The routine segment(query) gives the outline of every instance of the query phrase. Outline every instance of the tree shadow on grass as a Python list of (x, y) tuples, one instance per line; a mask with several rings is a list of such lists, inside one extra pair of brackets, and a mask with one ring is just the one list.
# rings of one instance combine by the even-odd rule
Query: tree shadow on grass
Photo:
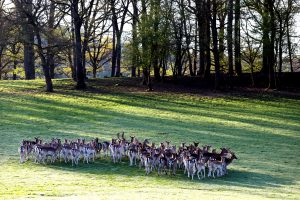
[[(194, 135), (196, 141), (198, 137), (201, 140), (206, 139), (213, 134), (220, 139), (226, 139), (226, 141), (231, 143), (234, 142), (232, 139), (248, 141), (256, 141), (256, 139), (261, 137), (266, 138), (266, 133), (260, 135), (252, 130), (244, 128), (232, 127), (226, 127), (222, 124), (210, 123), (212, 124), (206, 124), (202, 122), (194, 123), (196, 122), (190, 122), (186, 124), (175, 119), (170, 118), (166, 119), (162, 119), (154, 116), (137, 115), (98, 108), (93, 108), (80, 105), (70, 105), (60, 102), (49, 100), (45, 102), (38, 98), (30, 99), (33, 104), (23, 103), (18, 103), (18, 105), (24, 107), (29, 106), (30, 110), (30, 117), (34, 117), (39, 120), (44, 122), (45, 126), (48, 120), (59, 125), (54, 127), (59, 135), (68, 135), (61, 132), (62, 128), (66, 129), (69, 124), (59, 124), (60, 120), (71, 122), (75, 120), (76, 122), (88, 125), (92, 125), (96, 127), (100, 125), (99, 122), (106, 124), (105, 127), (116, 128), (115, 126), (123, 126), (127, 129), (133, 129), (140, 130), (139, 124), (142, 124), (154, 132), (169, 131), (173, 131), (185, 133), (184, 135), (177, 135), (177, 137), (186, 137), (190, 135)], [(22, 123), (21, 120), (27, 120), (28, 113), (24, 115), (16, 110), (17, 111), (10, 111), (11, 115), (6, 117), (5, 119), (28, 128), (29, 130), (33, 123)], [(280, 145), (282, 140), (293, 140), (296, 138), (280, 135), (268, 134), (268, 137)], [(211, 118), (220, 119), (219, 117), (206, 114), (201, 112), (202, 116), (206, 116)], [(53, 107), (45, 115), (44, 111), (48, 109), (48, 103)], [(165, 139), (173, 135), (162, 135), (161, 138)], [(70, 135), (74, 135), (74, 130), (71, 130)], [(70, 108), (67, 112), (62, 108)], [(113, 120), (107, 119), (108, 115)], [(201, 126), (201, 131), (196, 129)], [(189, 114), (186, 112), (182, 112), (182, 114)], [(218, 133), (219, 130), (223, 130), (223, 132)], [(114, 124), (117, 120), (119, 124)], [(66, 133), (69, 131), (63, 131)], [(253, 137), (254, 134), (257, 137)], [(276, 138), (277, 141), (273, 140)]]
[[(42, 122), (46, 127), (49, 120), (51, 125), (55, 124), (55, 132), (61, 135), (74, 135), (71, 129), (70, 134), (59, 133), (62, 128), (68, 130), (74, 122), (90, 126), (97, 127), (101, 126), (106, 128), (122, 130), (134, 129), (140, 131), (146, 128), (152, 132), (166, 132), (175, 132), (177, 139), (184, 137), (186, 139), (193, 136), (193, 139), (205, 141), (210, 140), (212, 135), (219, 140), (223, 140), (230, 145), (237, 140), (242, 141), (249, 146), (249, 141), (253, 141), (253, 147), (255, 147), (260, 143), (265, 145), (267, 138), (275, 145), (286, 145), (281, 141), (285, 141), (290, 145), (299, 138), (282, 135), (277, 135), (264, 131), (264, 135), (245, 127), (232, 127), (218, 123), (212, 123), (208, 124), (204, 122), (198, 122), (191, 121), (187, 123), (171, 118), (162, 118), (155, 116), (149, 116), (145, 114), (141, 115), (137, 115), (130, 113), (125, 113), (114, 110), (109, 110), (105, 108), (94, 108), (90, 106), (82, 105), (71, 105), (61, 102), (48, 99), (47, 100), (40, 97), (28, 97), (25, 96), (21, 98), (28, 100), (25, 103), (18, 102), (18, 106), (21, 106), (23, 111), (28, 110), (27, 114), (16, 109), (9, 111), (10, 115), (4, 118), (14, 124), (18, 123), (21, 126), (30, 131), (30, 135), (32, 135), (31, 126)], [(178, 108), (172, 108), (171, 104), (167, 104), (168, 108), (158, 107), (156, 111), (162, 110), (179, 113), (185, 115), (189, 115), (191, 111), (195, 115), (199, 115), (214, 119), (218, 119), (222, 120), (224, 116), (208, 114), (205, 110), (201, 111), (193, 111), (182, 110)], [(256, 120), (247, 119), (243, 120), (236, 117), (225, 117), (229, 121), (240, 121), (244, 123), (258, 125)], [(127, 102), (117, 101), (114, 103), (130, 105), (139, 108), (144, 108), (144, 106), (134, 102)], [(26, 122), (28, 116), (41, 120), (33, 123)], [(274, 128), (274, 123), (264, 123), (262, 127)], [(2, 101), (8, 104), (13, 104), (12, 99), (7, 98)], [(165, 139), (173, 135), (164, 135), (160, 138)], [(102, 101), (109, 101), (98, 97), (93, 97)], [(46, 131), (49, 135), (49, 130), (44, 129), (40, 131)], [(91, 133), (97, 135), (94, 129)], [(148, 105), (145, 105), (146, 108), (152, 108)], [(35, 128), (44, 128), (44, 125)], [(80, 127), (81, 133), (85, 130)], [(288, 127), (292, 130), (296, 128)], [(262, 139), (262, 141), (257, 141), (257, 139)], [(125, 128), (119, 129), (123, 126)], [(138, 102), (142, 101), (141, 98)], [(151, 103), (155, 103), (153, 100)], [(68, 110), (64, 110), (66, 107)], [(65, 122), (71, 122), (70, 124)], [(139, 125), (143, 125), (141, 128)]]
[(284, 185), (292, 185), (295, 181), (291, 179), (285, 178), (257, 172), (232, 169), (228, 169), (228, 174), (222, 177), (211, 178), (207, 178), (199, 180), (196, 175), (193, 180), (189, 179), (186, 175), (183, 174), (183, 170), (179, 169), (175, 176), (171, 175), (162, 175), (158, 176), (156, 171), (151, 172), (148, 176), (147, 174), (146, 176), (144, 168), (140, 169), (136, 166), (128, 166), (129, 163), (127, 159), (125, 159), (120, 163), (113, 164), (108, 158), (104, 159), (99, 160), (96, 160), (95, 163), (85, 164), (84, 165), (81, 161), (78, 166), (72, 167), (70, 163), (58, 163), (53, 164), (41, 165), (42, 168), (49, 168), (57, 170), (61, 170), (70, 172), (86, 174), (86, 175), (93, 176), (96, 180), (97, 178), (110, 177), (116, 178), (119, 176), (126, 177), (130, 179), (130, 178), (145, 179), (142, 177), (152, 178), (156, 180), (160, 179), (167, 182), (171, 181), (175, 181), (181, 185), (180, 188), (190, 189), (190, 183), (194, 185), (197, 184), (201, 185), (202, 184), (209, 185), (230, 186), (243, 187), (247, 188), (260, 189), (271, 187), (280, 187)]
[(225, 177), (220, 180), (223, 181), (225, 185), (229, 185), (243, 187), (255, 188), (270, 187), (279, 187), (282, 185), (289, 185), (293, 183), (294, 181), (290, 179), (281, 177), (277, 177), (272, 175), (256, 172), (247, 171), (235, 170), (229, 170), (229, 174)]
[[(260, 126), (266, 126), (274, 128), (275, 127), (281, 128), (287, 125), (281, 122), (280, 127), (278, 123), (285, 120), (287, 118), (296, 122), (300, 120), (297, 113), (293, 113), (278, 111), (276, 109), (272, 110), (272, 113), (269, 113), (264, 110), (256, 110), (251, 107), (253, 105), (257, 105), (257, 102), (246, 102), (251, 105), (249, 107), (245, 107), (238, 105), (228, 105), (226, 106), (221, 103), (215, 102), (212, 104), (205, 102), (199, 102), (199, 104), (195, 104), (190, 102), (183, 102), (170, 99), (160, 99), (161, 96), (155, 97), (151, 95), (145, 95), (129, 93), (115, 93), (111, 92), (108, 94), (116, 98), (110, 99), (109, 100), (100, 96), (90, 95), (89, 94), (88, 98), (100, 101), (115, 103), (119, 105), (131, 106), (139, 108), (145, 108), (154, 109), (160, 111), (173, 112), (180, 113), (186, 115), (197, 115), (201, 114), (203, 116), (220, 119), (225, 119), (229, 121), (246, 123), (253, 124)], [(87, 98), (87, 94), (75, 93), (71, 93), (64, 91), (59, 91), (56, 93), (60, 94), (83, 98)], [(278, 119), (277, 123), (273, 122), (269, 120), (265, 121), (260, 120), (260, 118), (268, 119), (269, 117)], [(291, 130), (299, 130), (300, 126), (294, 125), (296, 126), (290, 125), (287, 127)], [(245, 118), (238, 117), (240, 115), (249, 116), (253, 115), (259, 119), (252, 119), (251, 117)], [(242, 102), (242, 99), (234, 98), (236, 102)], [(291, 110), (295, 111), (296, 108), (292, 107)], [(278, 107), (278, 105), (272, 105), (272, 107)], [(227, 99), (231, 101), (231, 98)]]
[[(154, 132), (168, 131), (170, 134), (158, 136), (160, 141), (170, 138), (177, 143), (182, 140), (199, 140), (202, 142), (213, 142), (218, 145), (223, 144), (229, 145), (235, 149), (241, 151), (248, 151), (242, 155), (250, 160), (251, 156), (261, 159), (272, 155), (272, 151), (267, 151), (267, 153), (259, 153), (259, 150), (265, 150), (265, 146), (271, 144), (276, 147), (285, 145), (287, 150), (292, 148), (291, 144), (296, 144), (298, 138), (287, 136), (268, 133), (251, 130), (246, 130), (242, 127), (227, 127), (223, 124), (213, 122), (208, 124), (202, 121), (179, 121), (173, 118), (161, 118), (158, 116), (150, 116), (145, 113), (141, 115), (98, 107), (76, 104), (70, 104), (56, 100), (47, 99), (36, 96), (22, 96), (23, 103), (19, 102), (15, 109), (9, 110), (9, 115), (4, 118), (14, 126), (18, 123), (22, 131), (19, 137), (25, 137), (24, 131), (29, 136), (37, 135), (48, 138), (53, 137), (65, 137), (74, 139), (79, 137), (94, 136), (98, 136), (102, 137), (99, 132), (94, 130), (91, 131), (87, 128), (102, 126), (102, 130), (109, 129), (104, 137), (111, 137), (115, 130), (122, 130), (122, 125), (127, 130), (144, 131), (146, 128), (148, 133), (136, 136), (145, 138), (149, 135), (154, 136)], [(206, 113), (205, 108), (209, 109), (209, 104), (206, 103), (198, 105), (185, 103), (181, 105), (174, 101), (167, 101), (140, 96), (130, 97), (129, 94), (124, 95), (120, 93), (117, 99), (106, 99), (99, 96), (86, 96), (77, 94), (70, 94), (71, 97), (78, 96), (86, 99), (91, 98), (99, 101), (112, 102), (118, 105), (123, 104), (137, 109), (142, 108), (150, 108), (158, 111), (164, 111), (178, 113), (183, 115), (187, 115), (191, 114), (205, 116), (209, 118), (220, 119), (224, 118), (231, 121), (241, 121), (244, 123), (257, 124), (270, 128), (277, 124), (269, 123), (261, 124), (257, 122), (259, 120), (240, 119), (236, 117), (226, 117), (222, 115)], [(214, 179), (206, 179), (202, 181), (195, 180), (193, 183), (198, 183), (222, 185), (229, 185), (254, 188), (272, 187), (276, 187), (293, 184), (294, 180), (257, 172), (230, 170), (227, 176), (213, 180)], [(88, 166), (81, 163), (78, 167), (71, 167), (70, 164), (57, 163), (53, 165), (45, 165), (44, 168), (53, 168), (58, 170), (71, 171), (77, 173), (82, 173), (100, 178), (102, 175), (115, 176), (126, 176), (131, 178), (145, 176), (145, 172), (136, 168), (128, 167), (128, 162), (114, 165), (108, 160), (102, 160)], [(176, 177), (163, 176), (158, 178), (169, 181), (175, 180), (181, 182), (184, 188), (186, 183), (190, 181), (181, 171)], [(239, 111), (232, 106), (222, 106), (218, 109), (223, 113), (230, 112), (243, 112), (250, 115), (265, 115), (251, 111)], [(13, 100), (10, 95), (2, 101), (8, 105), (13, 105)], [(28, 116), (40, 120), (44, 120), (42, 125), (40, 121), (28, 120)], [(260, 163), (259, 168), (266, 167), (266, 172), (269, 172), (266, 164)], [(157, 178), (157, 174), (153, 173), (148, 177)], [(72, 132), (74, 128), (73, 124), (75, 124), (76, 131)], [(12, 137), (4, 136), (8, 140)], [(298, 129), (296, 125), (293, 130)], [(282, 117), (277, 116), (275, 117), (281, 119)], [(266, 117), (271, 114), (266, 113)], [(65, 111), (63, 108), (69, 108)], [(270, 161), (275, 160), (272, 157)], [(106, 119), (109, 115), (110, 119)]]

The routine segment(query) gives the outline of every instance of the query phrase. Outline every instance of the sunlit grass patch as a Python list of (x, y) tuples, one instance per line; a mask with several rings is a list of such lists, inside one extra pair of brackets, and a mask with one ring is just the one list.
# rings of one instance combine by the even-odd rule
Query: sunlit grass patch
[[(137, 84), (137, 89), (119, 90), (114, 84), (122, 79), (90, 80), (89, 85), (93, 88), (82, 92), (74, 90), (72, 80), (54, 80), (56, 92), (51, 95), (43, 92), (43, 81), (0, 81), (0, 196), (7, 199), (27, 197), (38, 198), (42, 197), (81, 198), (88, 195), (96, 199), (122, 199), (153, 198), (164, 199), (168, 198), (181, 199), (189, 197), (211, 199), (264, 199), (268, 198), (283, 199), (297, 199), (300, 194), (299, 156), (300, 144), (300, 100), (283, 97), (277, 97), (270, 95), (241, 94), (237, 93), (214, 95), (201, 95), (201, 90), (198, 94), (155, 91), (150, 94), (139, 89)], [(157, 144), (161, 141), (170, 141), (174, 144), (178, 145), (182, 142), (190, 143), (197, 140), (202, 144), (210, 144), (218, 148), (224, 146), (230, 147), (237, 155), (239, 159), (229, 167), (229, 174), (222, 178), (190, 181), (180, 170), (177, 176), (157, 176), (156, 172), (146, 177), (144, 170), (134, 167), (129, 167), (129, 162), (125, 160), (118, 164), (112, 164), (108, 158), (97, 159), (95, 163), (89, 165), (80, 163), (78, 167), (71, 167), (71, 164), (60, 163), (43, 165), (33, 163), (29, 161), (22, 165), (18, 163), (17, 147), (22, 139), (31, 139), (36, 136), (48, 140), (54, 137), (73, 139), (83, 137), (90, 140), (94, 137), (98, 137), (103, 140), (109, 140), (121, 131), (125, 131), (125, 136), (134, 135), (140, 138), (149, 138)]]

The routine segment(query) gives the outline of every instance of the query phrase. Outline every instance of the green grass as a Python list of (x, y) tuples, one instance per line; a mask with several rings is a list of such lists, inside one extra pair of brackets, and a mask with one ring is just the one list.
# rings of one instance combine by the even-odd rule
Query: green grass
[[(144, 92), (134, 81), (123, 79), (103, 79), (98, 81), (92, 80), (88, 83), (92, 88), (84, 92), (72, 90), (73, 84), (70, 80), (54, 80), (56, 92), (52, 94), (42, 93), (44, 81), (0, 81), (0, 199), (25, 198), (81, 198), (88, 195), (91, 199), (166, 199), (218, 199), (300, 199), (300, 100), (267, 94), (248, 94), (244, 93), (218, 94), (207, 91), (195, 93), (168, 92), (161, 90), (151, 93)], [(127, 159), (118, 164), (112, 164), (110, 160), (101, 158), (89, 165), (80, 163), (78, 167), (73, 167), (69, 164), (60, 163), (43, 165), (29, 161), (20, 165), (17, 150), (21, 139), (32, 139), (35, 135), (48, 140), (53, 137), (74, 139), (84, 137), (90, 139), (95, 136), (108, 141), (120, 131), (124, 131), (126, 136), (135, 135), (139, 138), (148, 138), (157, 143), (161, 141), (169, 140), (178, 145), (182, 142), (190, 143), (194, 141), (219, 147), (226, 146), (235, 151), (239, 159), (229, 166), (229, 174), (222, 178), (191, 181), (180, 171), (176, 177), (164, 176), (158, 177), (156, 173), (146, 176), (144, 171), (134, 167), (129, 167)]]

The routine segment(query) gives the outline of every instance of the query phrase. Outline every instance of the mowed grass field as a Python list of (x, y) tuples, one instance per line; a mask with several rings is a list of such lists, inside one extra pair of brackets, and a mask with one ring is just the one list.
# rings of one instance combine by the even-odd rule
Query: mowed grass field
[[(58, 198), (93, 199), (226, 199), (300, 199), (300, 99), (269, 94), (237, 93), (214, 93), (209, 91), (183, 92), (159, 90), (149, 93), (135, 81), (124, 79), (89, 80), (89, 89), (83, 92), (74, 90), (72, 80), (54, 80), (55, 93), (49, 94), (43, 92), (44, 81), (0, 81), (0, 199), (27, 198), (43, 198), (54, 199)], [(111, 140), (119, 131), (124, 131), (126, 136), (134, 135), (140, 140), (147, 138), (156, 143), (167, 140), (178, 146), (182, 141), (188, 144), (198, 140), (201, 145), (209, 144), (216, 148), (229, 147), (234, 151), (239, 159), (229, 166), (229, 174), (220, 178), (190, 181), (180, 170), (176, 176), (159, 176), (155, 173), (146, 176), (144, 170), (129, 166), (128, 160), (124, 159), (122, 163), (114, 164), (107, 158), (102, 157), (91, 164), (80, 163), (78, 167), (72, 167), (70, 163), (38, 164), (28, 161), (24, 164), (20, 164), (17, 150), (22, 139), (32, 139), (37, 136), (45, 140), (55, 137), (71, 139), (84, 138), (88, 140), (98, 137), (102, 140)]]

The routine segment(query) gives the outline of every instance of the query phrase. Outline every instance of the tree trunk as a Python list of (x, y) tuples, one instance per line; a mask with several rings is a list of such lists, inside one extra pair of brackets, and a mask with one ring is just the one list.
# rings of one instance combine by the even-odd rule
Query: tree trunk
[(42, 61), (42, 65), (43, 71), (45, 77), (46, 87), (46, 92), (53, 92), (53, 87), (52, 80), (50, 75), (49, 66), (44, 62), (46, 61)]
[(37, 39), (38, 45), (38, 53), (41, 60), (43, 72), (45, 77), (46, 87), (46, 92), (53, 92), (53, 87), (52, 80), (50, 74), (49, 65), (46, 57), (44, 56), (43, 51), (42, 45), (42, 41), (38, 27), (35, 27), (35, 32)]
[(276, 83), (274, 65), (275, 67), (275, 55), (274, 51), (275, 45), (276, 29), (274, 7), (274, 0), (270, 0), (268, 1), (268, 5), (270, 12), (270, 22), (271, 34), (270, 43), (271, 41), (270, 48), (270, 58), (269, 75), (269, 88), (275, 88), (277, 87)]
[(194, 67), (193, 65), (194, 70), (194, 74), (197, 75), (197, 67), (198, 51), (198, 40), (197, 42), (198, 35), (197, 37), (198, 31), (197, 33), (198, 28), (197, 27), (198, 23), (196, 21), (195, 24), (196, 22), (195, 33), (195, 41), (194, 46), (195, 44), (194, 49)]
[(190, 76), (195, 76), (193, 68), (193, 63), (191, 53), (189, 50), (189, 48), (187, 52), (188, 56), (188, 62), (189, 68)]
[(96, 78), (97, 72), (97, 66), (95, 65), (93, 65), (93, 78)]
[(13, 75), (13, 80), (16, 80), (17, 79), (17, 75), (15, 71), (16, 71), (17, 67), (17, 61), (15, 60), (12, 62), (14, 63), (13, 68), (14, 68)]
[(193, 63), (191, 54), (190, 50), (191, 38), (192, 37), (188, 31), (187, 23), (189, 22), (189, 19), (186, 19), (185, 12), (184, 4), (184, 0), (181, 0), (180, 4), (181, 10), (180, 8), (181, 12), (182, 23), (184, 28), (184, 32), (186, 40), (186, 48), (188, 60), (188, 64), (190, 75), (190, 76), (194, 76)]
[(132, 43), (133, 49), (132, 64), (131, 75), (132, 77), (136, 77), (136, 69), (138, 66), (138, 50), (139, 52), (138, 48), (137, 35), (137, 31), (138, 13), (138, 8), (137, 1), (139, 0), (132, 0), (133, 11), (132, 26)]
[(16, 58), (19, 51), (18, 49), (17, 51), (16, 45), (18, 44), (14, 43), (11, 47), (12, 49), (11, 53), (13, 54), (13, 70), (14, 68), (13, 73), (13, 80), (16, 80), (17, 79), (16, 68), (17, 70), (17, 65), (18, 63)]
[(234, 32), (235, 52), (235, 70), (238, 76), (242, 74), (241, 57), (240, 36), (240, 0), (236, 0), (235, 5), (235, 25)]
[(228, 3), (228, 17), (227, 34), (227, 41), (228, 57), (228, 61), (229, 79), (229, 83), (230, 87), (232, 87), (232, 83), (233, 69), (233, 41), (232, 36), (233, 14), (233, 0), (229, 0)]
[[(141, 32), (143, 33), (145, 33), (141, 35), (142, 52), (143, 64), (142, 68), (143, 76), (143, 85), (147, 85), (148, 87), (148, 91), (152, 91), (151, 76), (151, 64), (148, 63), (150, 63), (148, 58), (146, 58), (148, 55), (149, 48), (149, 44), (147, 35), (143, 35), (146, 33), (145, 32), (143, 25), (142, 25), (141, 29), (142, 28)], [(147, 22), (147, 11), (146, 0), (141, 0), (142, 9), (141, 14), (141, 23), (143, 23)]]
[(1, 47), (0, 52), (0, 80), (2, 80), (2, 67), (3, 69), (2, 62), (2, 54), (3, 50)]
[(113, 31), (112, 46), (112, 58), (111, 63), (112, 61), (112, 66), (111, 77), (114, 77), (115, 76), (116, 64), (116, 56), (117, 58), (116, 53), (117, 53), (116, 48), (116, 33), (115, 26), (113, 23)]
[(116, 77), (120, 77), (121, 73), (121, 69), (120, 71), (121, 65), (121, 35), (119, 34), (115, 35), (117, 36), (116, 53)]
[(53, 80), (55, 77), (55, 69), (54, 56), (51, 56), (51, 58), (49, 58), (49, 65), (50, 75)]
[(283, 33), (284, 29), (283, 31), (282, 21), (283, 20), (279, 19), (279, 36), (278, 41), (279, 39), (278, 43), (279, 43), (278, 45), (279, 51), (278, 55), (279, 59), (279, 64), (278, 68), (279, 78), (280, 79), (282, 71), (283, 57), (282, 58), (283, 50), (282, 48), (283, 44)]
[(165, 65), (166, 62), (164, 58), (165, 57), (163, 57), (160, 62), (162, 63), (160, 64), (162, 69), (162, 81), (166, 80), (165, 79), (166, 73), (166, 63)]
[(88, 39), (89, 39), (86, 32), (85, 34), (84, 32), (84, 40), (82, 44), (82, 65), (84, 73), (84, 77), (87, 78), (86, 69), (86, 54), (88, 46)]
[(199, 75), (202, 76), (204, 75), (205, 67), (205, 31), (206, 29), (204, 21), (205, 21), (205, 17), (204, 2), (197, 1), (196, 3), (197, 9), (197, 17), (198, 25), (199, 43), (199, 52), (200, 50), (199, 57)]
[(218, 38), (219, 38), (219, 57), (220, 61), (222, 64), (223, 67), (225, 62), (224, 56), (225, 46), (224, 42), (225, 36), (225, 24), (226, 14), (223, 15), (222, 14), (219, 20), (220, 25)]
[(158, 46), (156, 41), (155, 40), (152, 44), (152, 64), (154, 71), (154, 77), (156, 81), (160, 81), (161, 79), (160, 70), (158, 50)]
[(269, 88), (273, 88), (275, 86), (274, 77), (274, 57), (275, 59), (274, 52), (274, 47), (276, 30), (275, 21), (274, 10), (273, 8), (274, 4), (274, 0), (264, 0), (264, 3), (262, 19), (263, 40), (263, 64), (261, 72), (264, 74), (269, 76)]
[(220, 66), (219, 59), (218, 42), (217, 24), (217, 4), (216, 0), (213, 0), (213, 10), (212, 25), (211, 23), (212, 30), (213, 46), (213, 50), (215, 65), (215, 89), (219, 89), (220, 85)]
[(25, 30), (22, 31), (26, 32), (24, 34), (25, 39), (24, 48), (24, 63), (25, 75), (25, 79), (28, 80), (35, 79), (35, 74), (34, 49), (33, 45), (34, 43), (34, 34), (30, 25), (28, 24), (27, 24), (23, 26)]
[[(34, 31), (32, 25), (30, 25), (28, 20), (27, 18), (22, 27), (23, 28), (24, 40), (24, 63), (25, 75), (25, 79), (28, 80), (35, 79), (35, 67), (34, 48)], [(28, 0), (27, 4), (26, 5), (27, 8), (25, 9), (29, 12), (32, 12), (32, 0)]]
[(67, 65), (70, 67), (71, 71), (71, 78), (75, 81), (73, 77), (75, 77), (74, 67), (73, 64), (74, 66), (72, 54), (73, 46), (72, 49), (67, 49), (67, 60), (68, 60), (66, 64)]
[(48, 44), (49, 48), (47, 50), (47, 58), (49, 63), (50, 73), (51, 78), (53, 79), (55, 75), (54, 70), (55, 67), (54, 54), (52, 46), (53, 46), (53, 36), (54, 26), (55, 10), (55, 6), (53, 2), (51, 1), (50, 1), (49, 18), (48, 23), (49, 33), (50, 31), (48, 38)]
[(206, 27), (205, 32), (206, 30), (205, 47), (206, 54), (205, 59), (206, 63), (205, 72), (204, 78), (207, 79), (211, 78), (210, 77), (211, 71), (211, 54), (210, 49), (211, 37), (210, 30), (211, 12), (211, 5), (210, 0), (207, 0), (206, 5), (206, 24), (205, 22)]
[[(112, 16), (113, 32), (117, 40), (116, 44), (115, 55), (114, 54), (112, 60), (116, 60), (112, 62), (116, 62), (117, 63), (112, 63), (113, 65), (116, 64), (116, 68), (117, 69), (112, 69), (112, 73), (116, 70), (116, 75), (118, 78), (121, 74), (121, 57), (122, 50), (121, 41), (121, 37), (123, 32), (123, 28), (125, 23), (125, 19), (128, 11), (129, 1), (130, 0), (124, 1), (122, 1), (122, 11), (119, 10), (116, 12), (121, 13), (122, 13), (121, 17), (118, 17), (118, 14), (116, 13), (115, 6), (116, 1), (114, 0), (110, 0)], [(121, 20), (120, 23), (118, 22), (118, 18), (122, 19)], [(113, 36), (113, 40), (115, 39)], [(114, 66), (111, 67), (114, 68)], [(120, 28), (119, 26), (120, 24)]]
[(289, 26), (287, 22), (287, 35), (288, 49), (289, 60), (290, 66), (290, 71), (293, 72), (293, 68), (292, 53), (291, 42), (290, 37)]
[[(94, 11), (93, 16), (92, 14), (93, 8), (94, 6), (96, 7), (98, 6), (98, 2), (97, 0), (96, 5), (94, 5), (94, 0), (92, 0), (89, 2), (89, 6), (90, 7), (86, 8), (86, 15), (84, 20), (81, 21), (84, 21), (84, 32), (82, 48), (82, 65), (84, 76), (84, 78), (87, 78), (86, 67), (86, 53), (88, 49), (88, 44), (90, 39), (91, 27), (92, 27), (95, 20), (96, 11)], [(92, 19), (89, 18), (91, 18), (91, 14), (92, 15)], [(101, 42), (101, 41), (102, 40), (98, 41)]]
[(148, 91), (153, 91), (151, 80), (150, 70), (149, 68), (151, 67), (148, 67), (143, 70), (144, 78), (144, 82), (147, 86), (148, 87)]
[(81, 36), (81, 32), (80, 32), (82, 24), (82, 19), (80, 19), (78, 7), (78, 0), (74, 0), (73, 2), (72, 9), (74, 9), (74, 21), (75, 35), (76, 53), (76, 67), (77, 67), (76, 71), (77, 83), (76, 88), (79, 89), (84, 89), (86, 88), (85, 79), (84, 69), (82, 63), (82, 51)]
[(161, 79), (160, 72), (160, 68), (158, 64), (158, 60), (156, 58), (153, 62), (155, 63), (153, 63), (154, 73), (154, 77), (156, 81), (160, 81)]
[(77, 63), (76, 59), (77, 61), (76, 54), (76, 43), (75, 38), (74, 17), (74, 11), (75, 10), (71, 9), (71, 34), (72, 46), (72, 50), (73, 58), (72, 56), (73, 61), (70, 63), (74, 63), (71, 66), (72, 77), (75, 82), (77, 79), (77, 74), (76, 70), (77, 68), (76, 63)]
[[(161, 80), (160, 69), (159, 61), (159, 57), (158, 53), (162, 53), (157, 49), (159, 49), (158, 46), (156, 39), (155, 38), (153, 42), (152, 40), (152, 45), (151, 49), (152, 47), (151, 54), (152, 59), (151, 63), (152, 61), (152, 66), (154, 70), (154, 77), (156, 81), (160, 81)], [(156, 36), (158, 29), (158, 28), (159, 27), (155, 27), (154, 29), (155, 33)]]
[(255, 85), (254, 76), (254, 67), (252, 63), (250, 65), (251, 71), (251, 75), (252, 87), (256, 86)]
[(173, 75), (174, 78), (178, 77), (176, 76), (181, 76), (182, 72), (182, 67), (181, 60), (182, 62), (182, 58), (181, 54), (182, 56), (181, 42), (178, 42), (178, 40), (176, 46), (175, 59), (175, 63), (174, 65), (175, 69)]

